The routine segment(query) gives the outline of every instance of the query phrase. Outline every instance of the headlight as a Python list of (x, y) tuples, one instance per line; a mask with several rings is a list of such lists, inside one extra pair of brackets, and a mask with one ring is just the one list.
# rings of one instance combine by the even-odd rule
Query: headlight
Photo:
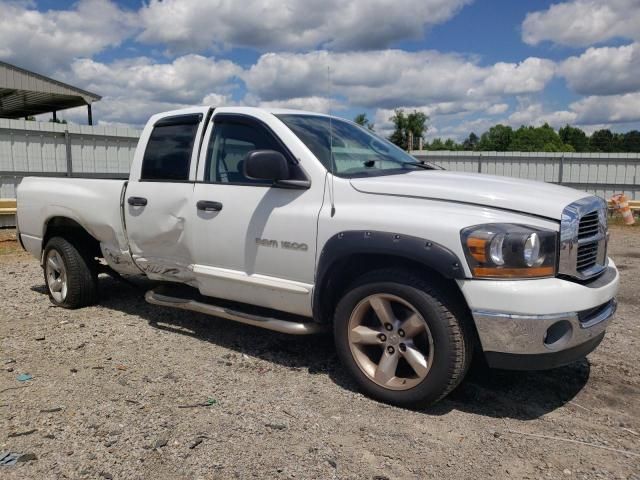
[(461, 238), (469, 266), (474, 277), (485, 278), (526, 278), (555, 276), (556, 270), (556, 254), (557, 236), (556, 232), (517, 224), (488, 224), (466, 228), (461, 231)]

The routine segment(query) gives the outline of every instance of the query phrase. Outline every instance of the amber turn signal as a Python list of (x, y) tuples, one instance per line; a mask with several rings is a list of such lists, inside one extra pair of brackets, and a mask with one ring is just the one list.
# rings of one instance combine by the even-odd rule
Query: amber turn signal
[(474, 237), (469, 237), (467, 240), (467, 245), (469, 252), (478, 262), (485, 263), (487, 260), (486, 254), (487, 240), (485, 239)]
[(553, 266), (544, 266), (546, 267), (520, 268), (507, 268), (485, 267), (475, 267), (473, 271), (475, 277), (496, 278), (527, 278), (552, 276), (555, 274), (555, 270)]

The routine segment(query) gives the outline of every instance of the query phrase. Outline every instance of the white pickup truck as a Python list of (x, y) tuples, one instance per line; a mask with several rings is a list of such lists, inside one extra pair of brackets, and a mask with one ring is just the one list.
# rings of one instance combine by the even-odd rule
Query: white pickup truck
[(51, 301), (60, 307), (77, 308), (97, 302), (98, 274), (108, 268), (122, 275), (141, 274), (163, 282), (145, 295), (150, 303), (196, 311), (286, 333), (311, 334), (332, 327), (339, 358), (363, 391), (376, 399), (402, 406), (423, 406), (436, 402), (456, 387), (465, 375), (474, 351), (483, 354), (490, 366), (511, 369), (547, 369), (583, 358), (599, 344), (616, 308), (619, 274), (607, 251), (608, 232), (605, 202), (598, 197), (560, 186), (515, 179), (446, 171), (414, 158), (373, 133), (340, 118), (300, 111), (199, 107), (153, 115), (141, 134), (128, 181), (66, 178), (25, 178), (18, 189), (19, 242), (41, 262)]

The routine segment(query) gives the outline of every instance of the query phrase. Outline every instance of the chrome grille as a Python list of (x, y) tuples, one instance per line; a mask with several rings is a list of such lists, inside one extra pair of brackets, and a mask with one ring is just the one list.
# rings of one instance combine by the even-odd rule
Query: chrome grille
[[(584, 214), (580, 219), (578, 233), (579, 246), (577, 251), (576, 268), (579, 271), (584, 271), (594, 266), (597, 261), (599, 246), (598, 234), (600, 229), (600, 223), (598, 210)], [(581, 241), (585, 243), (580, 244)]]
[(581, 271), (591, 267), (596, 263), (598, 252), (598, 246), (597, 242), (586, 245), (582, 245), (578, 247), (577, 260), (576, 267), (578, 271)]
[(599, 218), (598, 211), (594, 211), (584, 215), (580, 220), (578, 234), (578, 239), (588, 238), (597, 235), (599, 227)]
[(603, 271), (606, 266), (607, 234), (606, 202), (598, 197), (587, 197), (569, 205), (564, 209), (561, 220), (560, 241), (559, 273), (574, 277), (580, 280), (584, 280), (595, 277)]

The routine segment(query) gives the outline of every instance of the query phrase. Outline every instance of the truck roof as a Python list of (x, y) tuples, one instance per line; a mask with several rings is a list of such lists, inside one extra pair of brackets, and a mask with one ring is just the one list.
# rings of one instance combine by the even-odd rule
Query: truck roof
[[(254, 114), (259, 113), (269, 113), (275, 115), (287, 114), (298, 115), (309, 115), (322, 116), (336, 118), (340, 118), (333, 115), (326, 115), (328, 114), (302, 110), (281, 108), (271, 108), (239, 106), (226, 106), (204, 105), (199, 108), (214, 108), (218, 111), (226, 111), (236, 113)], [(193, 113), (193, 107), (180, 109), (158, 113), (158, 116), (164, 117), (170, 115), (177, 115)]]

